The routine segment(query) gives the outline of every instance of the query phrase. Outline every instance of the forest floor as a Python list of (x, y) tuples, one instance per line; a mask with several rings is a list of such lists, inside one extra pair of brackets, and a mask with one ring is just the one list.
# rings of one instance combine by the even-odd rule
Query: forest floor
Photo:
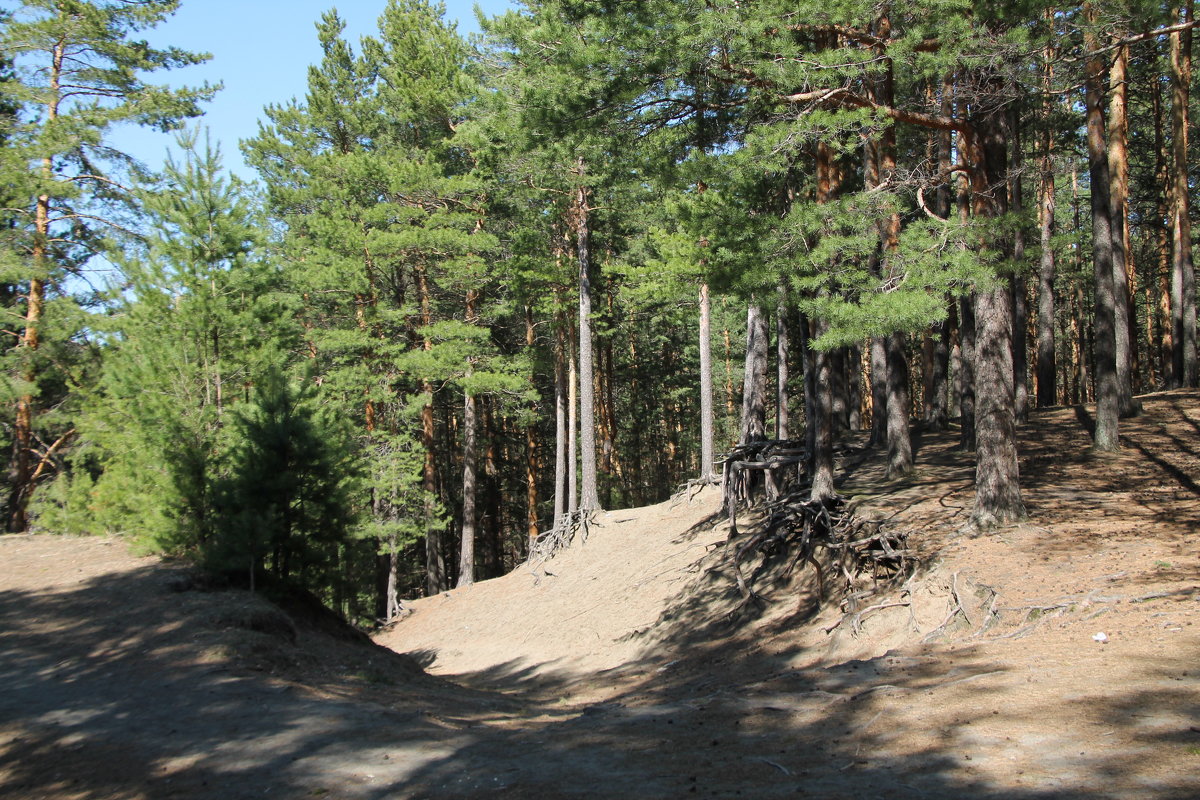
[(733, 586), (715, 488), (652, 507), (602, 513), (583, 539), (550, 560), (500, 578), (411, 603), (406, 619), (366, 642), (309, 607), (278, 609), (244, 592), (204, 590), (178, 565), (132, 555), (120, 541), (42, 536), (0, 536), (0, 797), (74, 799), (248, 797), (379, 798), (793, 796), (832, 798), (1196, 798), (1200, 786), (1200, 392), (1167, 392), (1142, 397), (1146, 413), (1121, 425), (1122, 452), (1102, 457), (1088, 452), (1087, 413), (1071, 408), (1038, 411), (1021, 430), (1021, 478), (1030, 521), (976, 538), (963, 528), (972, 500), (972, 461), (955, 450), (955, 433), (921, 435), (914, 476), (887, 482), (876, 460), (847, 453), (840, 489), (859, 509), (907, 532), (921, 565), (849, 613), (834, 599), (818, 607), (811, 567), (759, 582), (767, 603), (745, 607)]

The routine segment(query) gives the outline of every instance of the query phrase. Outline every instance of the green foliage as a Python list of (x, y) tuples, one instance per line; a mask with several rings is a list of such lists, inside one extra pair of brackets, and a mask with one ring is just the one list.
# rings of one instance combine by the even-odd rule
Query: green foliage
[[(184, 163), (169, 162), (162, 176), (137, 188), (137, 197), (150, 217), (145, 237), (111, 242), (112, 261), (121, 269), (122, 283), (115, 287), (111, 314), (92, 323), (105, 340), (103, 375), (90, 389), (80, 427), (90, 447), (77, 452), (70, 487), (44, 502), (39, 526), (50, 527), (62, 514), (81, 520), (90, 509), (93, 530), (126, 532), (148, 544), (171, 551), (192, 551), (214, 535), (215, 484), (230, 467), (227, 460), (234, 438), (226, 423), (230, 409), (247, 400), (248, 391), (269, 364), (285, 363), (299, 336), (286, 297), (280, 293), (280, 274), (263, 250), (261, 217), (245, 186), (222, 176), (219, 153), (209, 146), (200, 151), (195, 133), (179, 137), (185, 154)], [(93, 486), (82, 475), (97, 472)]]
[(357, 470), (351, 455), (348, 426), (329, 407), (321, 405), (311, 379), (295, 386), (280, 371), (266, 371), (255, 388), (253, 399), (234, 412), (235, 443), (229, 458), (231, 468), (214, 488), (219, 519), (213, 536), (202, 543), (202, 558), (211, 570), (232, 572), (264, 567), (281, 580), (296, 580), (313, 588), (322, 588), (341, 544), (347, 540), (353, 524), (349, 501)]
[(94, 359), (89, 323), (83, 310), (99, 300), (77, 280), (90, 258), (102, 249), (105, 235), (130, 227), (142, 210), (127, 184), (143, 170), (131, 157), (107, 146), (106, 135), (115, 124), (132, 123), (169, 131), (200, 112), (199, 104), (213, 96), (215, 86), (173, 89), (144, 80), (152, 72), (200, 63), (209, 57), (173, 48), (155, 49), (135, 35), (156, 25), (177, 8), (177, 1), (157, 0), (136, 3), (71, 0), (21, 0), (6, 9), (0, 22), (0, 51), (6, 59), (0, 72), (0, 172), (6, 211), (0, 230), (0, 284), (8, 288), (0, 294), (6, 330), (15, 331), (16, 346), (4, 349), (2, 370), (6, 380), (0, 394), (15, 407), (28, 410), (29, 423), (20, 411), (13, 427), (15, 441), (8, 525), (20, 527), (24, 522), (23, 509), (46, 465), (62, 463), (33, 441), (51, 442), (73, 434), (70, 418), (78, 406), (76, 391), (90, 380), (84, 376)]

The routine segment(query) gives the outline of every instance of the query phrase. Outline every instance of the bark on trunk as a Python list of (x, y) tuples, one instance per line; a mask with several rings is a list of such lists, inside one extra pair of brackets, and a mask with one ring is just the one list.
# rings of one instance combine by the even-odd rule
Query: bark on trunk
[(1168, 163), (1165, 135), (1163, 89), (1160, 81), (1155, 80), (1152, 95), (1152, 107), (1154, 122), (1155, 177), (1159, 190), (1157, 194), (1157, 219), (1162, 221), (1158, 226), (1158, 286), (1159, 292), (1156, 318), (1158, 328), (1157, 335), (1152, 341), (1158, 341), (1158, 359), (1160, 375), (1163, 387), (1173, 387), (1177, 385), (1174, 369), (1173, 325), (1171, 314), (1171, 294), (1170, 290), (1172, 266), (1171, 240), (1173, 227), (1170, 210), (1171, 196), (1171, 173)]
[(468, 391), (464, 399), (463, 428), (463, 513), (458, 582), (457, 587), (470, 586), (474, 581), (477, 477), (476, 471), (477, 427), (477, 398)]
[(887, 446), (887, 414), (888, 392), (887, 345), (885, 337), (875, 336), (870, 339), (869, 346), (871, 402), (872, 408), (872, 430), (868, 446), (875, 447)]
[[(871, 398), (871, 417), (872, 425), (869, 446), (874, 447), (886, 446), (888, 429), (887, 422), (888, 381), (887, 374), (887, 349), (886, 336), (872, 336), (869, 342), (870, 382)], [(880, 184), (879, 164), (879, 146), (877, 142), (869, 139), (864, 146), (864, 179), (868, 190)], [(870, 255), (869, 269), (872, 275), (878, 277), (881, 269), (881, 256), (878, 249)], [(884, 237), (881, 233), (881, 244)]]
[[(836, 496), (833, 479), (833, 386), (831, 357), (828, 350), (815, 350), (813, 354), (814, 377), (813, 388), (813, 417), (809, 425), (813, 428), (811, 470), (812, 477), (810, 499), (815, 502), (825, 502)], [(827, 328), (827, 322), (814, 322), (814, 336), (820, 336)]]
[(553, 526), (558, 526), (567, 510), (568, 486), (567, 466), (568, 456), (568, 398), (566, 358), (565, 353), (569, 347), (565, 330), (565, 321), (560, 312), (556, 326), (555, 375), (555, 458), (554, 513)]
[[(463, 472), (462, 489), (463, 497), (459, 568), (457, 586), (461, 587), (473, 585), (475, 572), (475, 560), (477, 481), (476, 467), (477, 439), (477, 399), (468, 387), (464, 394), (462, 431), (463, 443)], [(477, 295), (475, 291), (469, 290), (466, 297), (465, 321), (469, 326), (477, 323), (476, 312)], [(468, 358), (466, 373), (468, 382), (473, 371), (472, 359)]]
[(940, 327), (935, 336), (933, 358), (933, 370), (931, 406), (928, 421), (930, 429), (936, 431), (946, 430), (949, 424), (948, 387), (948, 380), (952, 334), (951, 321), (947, 319)]
[[(971, 520), (976, 529), (984, 531), (1026, 517), (1020, 490), (1015, 426), (1012, 333), (1012, 300), (1007, 282), (999, 282), (992, 289), (976, 292), (975, 313), (976, 339), (975, 376), (976, 398), (976, 498)], [(967, 144), (977, 166), (972, 189), (976, 216), (1004, 215), (1007, 211), (1007, 197), (1004, 188), (1008, 163), (1007, 120), (1002, 112), (994, 112), (980, 121), (980, 139)]]
[(905, 347), (905, 335), (895, 331), (887, 340), (887, 429), (888, 459), (887, 474), (889, 478), (907, 474), (913, 470), (913, 455), (909, 430), (909, 372)]
[[(528, 543), (532, 544), (538, 536), (538, 489), (537, 482), (539, 467), (537, 426), (532, 422), (526, 428), (526, 538)], [(532, 307), (527, 305), (525, 309), (526, 331), (526, 345), (531, 353), (535, 343), (535, 331)]]
[(1042, 85), (1045, 96), (1042, 109), (1042, 133), (1040, 167), (1039, 210), (1039, 237), (1040, 251), (1037, 300), (1038, 304), (1036, 377), (1037, 387), (1037, 406), (1042, 407), (1054, 406), (1058, 400), (1056, 359), (1054, 282), (1056, 267), (1053, 244), (1056, 199), (1053, 155), (1054, 137), (1050, 122), (1052, 110), (1050, 93), (1053, 77), (1052, 62), (1055, 54), (1053, 46), (1047, 45), (1044, 54)]
[(976, 322), (978, 328), (975, 384), (978, 388), (978, 407), (976, 425), (976, 498), (972, 521), (979, 530), (987, 530), (1001, 524), (1024, 518), (1025, 512), (1020, 491), (1013, 400), (1011, 330), (1011, 300), (1007, 286), (1000, 286), (989, 291), (978, 292), (976, 302)]
[[(1120, 389), (1118, 384), (1116, 358), (1116, 319), (1114, 281), (1113, 240), (1109, 167), (1106, 143), (1103, 99), (1106, 77), (1104, 59), (1095, 36), (1089, 33), (1085, 38), (1085, 46), (1091, 53), (1087, 59), (1085, 89), (1087, 141), (1091, 187), (1091, 205), (1095, 291), (1094, 345), (1097, 404), (1093, 446), (1096, 451), (1106, 452), (1118, 450), (1118, 424)], [(1085, 3), (1085, 13), (1093, 20), (1095, 12), (1090, 3)]]
[(862, 429), (862, 407), (863, 401), (862, 392), (863, 354), (860, 346), (855, 345), (847, 349), (846, 361), (847, 385), (848, 424), (851, 431), (858, 431)]
[(816, 456), (817, 428), (821, 415), (817, 407), (817, 370), (816, 353), (811, 347), (813, 322), (801, 313), (799, 327), (801, 339), (800, 348), (802, 358), (804, 407), (805, 413), (805, 444), (808, 460), (808, 467), (810, 474), (815, 471), (814, 466)]
[(846, 362), (846, 347), (838, 347), (829, 351), (831, 374), (832, 407), (831, 416), (834, 437), (836, 438), (850, 428), (850, 420), (849, 390), (847, 381)]
[(580, 445), (580, 471), (581, 475), (580, 510), (589, 513), (600, 509), (596, 465), (594, 377), (591, 321), (592, 305), (590, 281), (590, 248), (588, 191), (582, 182), (585, 172), (585, 163), (580, 157), (576, 162), (580, 181), (576, 195), (576, 235), (579, 293)]
[[(1196, 387), (1200, 378), (1197, 361), (1195, 281), (1192, 253), (1188, 182), (1188, 166), (1189, 100), (1192, 54), (1192, 33), (1189, 29), (1170, 34), (1171, 87), (1172, 91), (1172, 151), (1171, 212), (1173, 252), (1171, 286), (1171, 303), (1173, 352), (1173, 375), (1178, 386)], [(1185, 0), (1175, 12), (1176, 22), (1191, 22), (1193, 2)]]
[(777, 370), (776, 393), (776, 415), (775, 438), (779, 440), (787, 440), (789, 433), (788, 402), (789, 404), (788, 389), (789, 371), (788, 364), (789, 334), (786, 316), (786, 288), (780, 285), (776, 316), (776, 354)]
[(1110, 183), (1109, 190), (1110, 227), (1112, 239), (1115, 360), (1118, 395), (1118, 409), (1120, 417), (1129, 417), (1138, 413), (1133, 398), (1133, 366), (1136, 338), (1130, 337), (1132, 307), (1129, 293), (1128, 244), (1125, 234), (1127, 226), (1128, 168), (1127, 141), (1128, 122), (1126, 112), (1128, 49), (1126, 45), (1118, 48), (1109, 72), (1110, 97), (1107, 138)]
[(752, 301), (748, 307), (742, 414), (739, 444), (765, 440), (767, 371), (769, 337), (766, 319), (757, 301)]
[(570, 335), (568, 353), (568, 401), (567, 422), (568, 426), (567, 437), (567, 512), (573, 516), (579, 508), (578, 485), (578, 432), (579, 428), (578, 411), (579, 407), (578, 392), (579, 381), (577, 359), (576, 335)]
[[(1025, 230), (1019, 224), (1014, 232), (1013, 247), (1013, 262), (1015, 270), (1011, 279), (1012, 319), (1012, 351), (1014, 394), (1014, 414), (1017, 422), (1023, 422), (1027, 419), (1029, 403), (1028, 384), (1028, 353), (1027, 349), (1028, 315), (1027, 285), (1024, 276), (1025, 242)], [(1009, 211), (1017, 213), (1023, 212), (1022, 159), (1022, 147), (1019, 116), (1015, 108), (1009, 114), (1009, 129), (1011, 141), (1011, 161), (1008, 173), (1009, 195)]]
[(711, 303), (708, 283), (702, 283), (699, 290), (699, 304), (700, 312), (699, 329), (700, 377), (701, 435), (701, 451), (700, 478), (708, 478), (714, 474), (715, 453), (713, 372), (711, 346)]
[[(977, 360), (976, 337), (975, 295), (971, 294), (960, 301), (960, 343), (961, 375), (960, 416), (960, 446), (962, 450), (969, 452), (976, 450), (976, 365)], [(965, 176), (957, 199), (959, 215), (964, 225), (968, 223), (970, 207), (970, 192)]]
[[(888, 476), (909, 473), (913, 467), (911, 439), (909, 425), (909, 372), (902, 333), (894, 333), (888, 338), (886, 360), (888, 373), (887, 382), (888, 397), (887, 404)], [(880, 221), (881, 257), (881, 273), (890, 280), (898, 277), (895, 256), (898, 245), (901, 221), (897, 212)], [(878, 185), (887, 183), (895, 173), (897, 153), (896, 128), (893, 123), (882, 128), (876, 151), (876, 160)], [(886, 107), (894, 104), (894, 74), (892, 61), (885, 56), (882, 75), (874, 89), (877, 100)], [(881, 38), (887, 40), (891, 31), (890, 19), (885, 12), (877, 21), (877, 30)], [(868, 185), (872, 182), (873, 176), (868, 175)]]

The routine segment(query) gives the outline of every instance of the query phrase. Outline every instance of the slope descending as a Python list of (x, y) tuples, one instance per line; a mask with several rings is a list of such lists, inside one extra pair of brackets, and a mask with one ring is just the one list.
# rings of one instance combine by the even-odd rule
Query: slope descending
[(526, 565), (505, 576), (407, 603), (408, 616), (375, 641), (414, 656), (432, 672), (451, 674), (490, 671), (498, 674), (564, 676), (610, 670), (641, 658), (647, 650), (641, 634), (650, 629), (695, 576), (703, 556), (725, 541), (725, 529), (703, 524), (720, 509), (720, 491), (712, 486), (695, 494), (647, 507), (602, 513), (589, 525), (588, 533), (549, 561)]
[(1169, 392), (1143, 397), (1145, 415), (1122, 423), (1122, 452), (1101, 458), (1088, 453), (1085, 409), (1041, 410), (1021, 429), (1022, 479), (1031, 521), (974, 539), (960, 529), (971, 503), (971, 459), (955, 451), (953, 433), (919, 437), (917, 473), (889, 483), (871, 456), (850, 453), (840, 485), (860, 510), (908, 530), (923, 566), (897, 585), (885, 586), (849, 613), (836, 599), (837, 573), (828, 569), (827, 603), (818, 606), (811, 568), (766, 574), (756, 585), (768, 602), (745, 608), (733, 586), (714, 491), (649, 508), (605, 513), (586, 539), (542, 565), (412, 604), (413, 614), (377, 638), (442, 676), (424, 674), (409, 660), (360, 641), (302, 607), (282, 610), (242, 591), (209, 591), (172, 563), (131, 556), (121, 541), (0, 535), (0, 798), (60, 800), (300, 797), (337, 799), (630, 797), (1019, 798), (1194, 798), (1200, 795), (1200, 557), (1200, 392)]
[[(1193, 797), (1200, 793), (1200, 626), (1200, 558), (1200, 395), (1191, 391), (1144, 396), (1145, 414), (1122, 423), (1122, 452), (1101, 458), (1088, 450), (1086, 409), (1039, 410), (1021, 431), (1022, 480), (1030, 521), (976, 538), (963, 528), (972, 500), (973, 460), (957, 451), (955, 433), (918, 436), (918, 471), (904, 481), (886, 482), (880, 464), (870, 459), (846, 462), (841, 487), (861, 511), (907, 529), (923, 564), (911, 578), (864, 601), (851, 613), (834, 602), (817, 609), (811, 569), (762, 581), (767, 607), (743, 607), (733, 587), (721, 524), (702, 524), (720, 505), (715, 490), (649, 508), (605, 513), (587, 539), (543, 565), (410, 604), (412, 614), (377, 640), (416, 657), (431, 671), (463, 684), (500, 690), (561, 716), (501, 726), (563, 756), (580, 741), (625, 754), (619, 768), (641, 776), (641, 796), (672, 796), (698, 784), (704, 793), (723, 794), (753, 785), (753, 796), (787, 795), (802, 789), (818, 796), (1015, 797)], [(519, 769), (511, 785), (545, 788), (550, 777)], [(458, 767), (468, 772), (486, 762), (483, 745)]]

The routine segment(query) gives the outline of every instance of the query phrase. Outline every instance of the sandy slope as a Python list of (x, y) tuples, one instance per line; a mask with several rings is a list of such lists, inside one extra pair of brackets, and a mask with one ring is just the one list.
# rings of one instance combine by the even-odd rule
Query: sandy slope
[(1022, 470), (1031, 522), (976, 539), (960, 532), (971, 502), (972, 466), (949, 435), (929, 435), (919, 443), (919, 470), (910, 480), (888, 484), (872, 461), (850, 469), (842, 491), (857, 498), (865, 511), (909, 529), (927, 564), (900, 590), (874, 598), (860, 617), (831, 606), (816, 613), (809, 574), (767, 589), (773, 603), (758, 616), (740, 613), (723, 549), (724, 527), (698, 525), (720, 505), (715, 491), (645, 509), (607, 513), (585, 542), (539, 568), (411, 604), (414, 614), (378, 639), (391, 648), (416, 654), (431, 671), (454, 680), (576, 706), (574, 725), (587, 729), (589, 713), (607, 719), (608, 745), (647, 755), (640, 769), (672, 776), (645, 793), (671, 797), (693, 775), (701, 792), (719, 793), (753, 785), (752, 796), (775, 796), (805, 789), (820, 796), (956, 796), (1200, 797), (1200, 558), (1200, 403), (1195, 392), (1147, 396), (1145, 416), (1123, 424), (1124, 449), (1118, 457), (1095, 457), (1087, 451), (1086, 418), (1070, 408), (1039, 412), (1023, 431)]
[(410, 653), (437, 672), (462, 673), (489, 670), (512, 674), (567, 676), (609, 670), (654, 654), (641, 635), (659, 622), (659, 617), (688, 586), (703, 556), (725, 540), (725, 530), (700, 525), (719, 507), (719, 489), (711, 487), (692, 495), (649, 507), (601, 513), (575, 545), (549, 561), (523, 567), (506, 576), (407, 604), (410, 615), (390, 632), (375, 637), (381, 644)]
[(119, 542), (39, 536), (0, 536), (0, 798), (318, 797), (339, 798), (795, 796), (863, 798), (1193, 798), (1200, 795), (1200, 587), (1200, 394), (1176, 392), (1146, 397), (1147, 414), (1123, 425), (1123, 453), (1102, 460), (1087, 453), (1083, 419), (1069, 408), (1040, 412), (1022, 432), (1022, 473), (1032, 520), (987, 537), (971, 538), (958, 531), (971, 501), (971, 462), (953, 449), (953, 436), (931, 435), (919, 442), (917, 475), (900, 483), (885, 483), (873, 461), (848, 464), (843, 488), (864, 510), (908, 528), (926, 564), (914, 577), (847, 614), (835, 602), (816, 609), (810, 569), (760, 586), (770, 601), (762, 610), (744, 609), (731, 585), (722, 526), (703, 523), (717, 508), (715, 491), (650, 508), (606, 513), (586, 538), (548, 563), (412, 604), (412, 614), (377, 640), (412, 655), (440, 678), (423, 675), (390, 653), (340, 638), (306, 614), (289, 617), (245, 593), (197, 591), (173, 565), (130, 556)]

